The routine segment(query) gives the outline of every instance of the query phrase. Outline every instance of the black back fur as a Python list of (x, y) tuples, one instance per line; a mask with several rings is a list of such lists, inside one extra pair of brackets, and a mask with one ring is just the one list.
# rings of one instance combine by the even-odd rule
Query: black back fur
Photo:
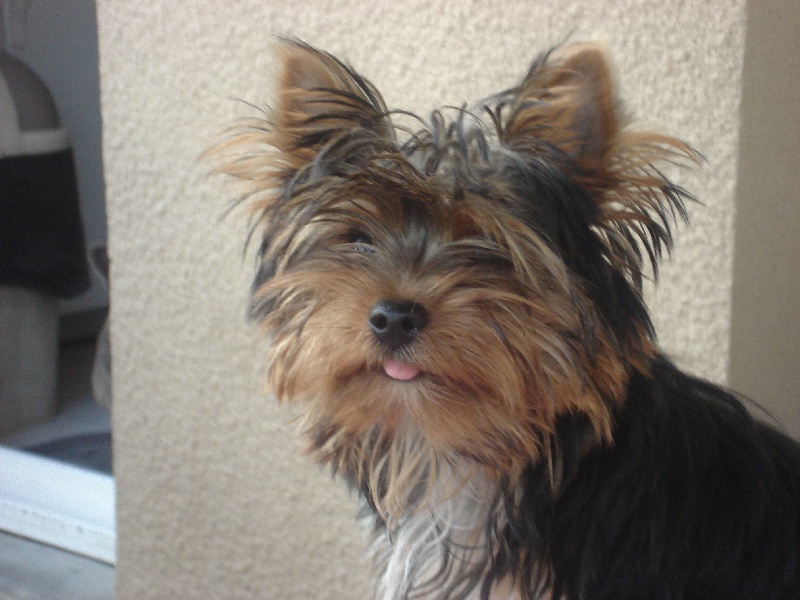
[(565, 419), (558, 425), (562, 465), (558, 495), (549, 494), (550, 474), (541, 466), (529, 469), (524, 478), (522, 500), (506, 502), (511, 523), (501, 536), (507, 540), (507, 550), (498, 556), (492, 575), (498, 578), (507, 573), (532, 573), (543, 555), (552, 566), (552, 597), (573, 600), (612, 600), (623, 599), (675, 600), (800, 599), (800, 444), (753, 419), (738, 400), (721, 388), (682, 373), (664, 358), (653, 363), (651, 377), (636, 375), (630, 383), (627, 400), (616, 416), (614, 446), (597, 448), (581, 458), (576, 442), (586, 426), (578, 420)]

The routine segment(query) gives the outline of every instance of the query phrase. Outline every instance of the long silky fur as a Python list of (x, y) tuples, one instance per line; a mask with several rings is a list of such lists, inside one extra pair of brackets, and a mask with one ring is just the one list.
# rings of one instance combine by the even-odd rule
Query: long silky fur
[[(662, 168), (696, 164), (701, 158), (692, 148), (668, 136), (635, 130), (623, 121), (603, 53), (589, 46), (542, 54), (519, 84), (474, 106), (434, 111), (429, 119), (387, 108), (373, 85), (337, 58), (295, 40), (283, 40), (278, 51), (283, 64), (276, 106), (261, 117), (244, 120), (223, 134), (212, 153), (217, 171), (233, 177), (251, 216), (254, 237), (260, 242), (251, 310), (271, 342), (267, 367), (268, 388), (279, 400), (304, 402), (302, 426), (309, 454), (349, 481), (360, 493), (374, 526), (375, 596), (387, 600), (408, 598), (679, 599), (796, 598), (800, 565), (800, 451), (797, 444), (752, 420), (736, 399), (722, 389), (683, 374), (657, 351), (652, 322), (641, 295), (642, 281), (671, 247), (673, 223), (686, 219), (687, 191), (667, 180)], [(434, 316), (412, 344), (392, 354), (375, 342), (365, 323), (373, 303), (391, 297), (411, 298)], [(414, 363), (426, 374), (422, 382), (388, 383), (380, 369), (387, 357)]]

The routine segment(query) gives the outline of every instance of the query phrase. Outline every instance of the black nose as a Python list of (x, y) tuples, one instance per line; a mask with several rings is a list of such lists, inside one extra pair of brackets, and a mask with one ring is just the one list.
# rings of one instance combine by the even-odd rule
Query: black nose
[(378, 340), (389, 349), (395, 350), (411, 342), (427, 324), (427, 312), (422, 305), (409, 301), (381, 300), (371, 310), (368, 321), (370, 328)]

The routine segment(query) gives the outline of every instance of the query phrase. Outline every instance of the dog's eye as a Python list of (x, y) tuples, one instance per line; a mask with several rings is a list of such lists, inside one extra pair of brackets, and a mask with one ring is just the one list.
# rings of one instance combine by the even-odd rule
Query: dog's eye
[(470, 264), (498, 267), (496, 268), (510, 266), (511, 262), (504, 252), (500, 248), (493, 245), (483, 245), (478, 247), (472, 248), (466, 257), (466, 261)]
[(353, 245), (356, 251), (367, 253), (374, 253), (375, 250), (372, 239), (366, 234), (362, 232), (353, 232), (350, 236), (348, 242)]

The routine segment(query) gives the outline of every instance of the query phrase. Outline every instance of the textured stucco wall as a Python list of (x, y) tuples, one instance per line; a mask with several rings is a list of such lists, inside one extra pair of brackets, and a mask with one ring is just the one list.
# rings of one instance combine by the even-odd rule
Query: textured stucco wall
[(691, 207), (694, 229), (680, 229), (675, 257), (663, 269), (660, 289), (651, 300), (664, 345), (693, 371), (724, 381), (728, 362), (733, 206), (744, 26), (744, 0), (626, 1), (449, 1), (313, 2), (246, 0), (237, 2), (152, 0), (137, 2), (98, 0), (102, 107), (112, 277), (112, 336), (116, 401), (114, 416), (118, 506), (118, 598), (355, 598), (363, 596), (366, 578), (359, 558), (364, 540), (353, 522), (354, 502), (323, 472), (298, 458), (289, 415), (260, 394), (260, 351), (254, 328), (243, 319), (252, 262), (241, 254), (246, 229), (242, 219), (219, 219), (226, 206), (220, 181), (208, 180), (197, 158), (214, 133), (248, 109), (235, 98), (264, 105), (270, 98), (271, 34), (292, 34), (347, 58), (382, 90), (389, 105), (424, 112), (438, 104), (475, 100), (516, 82), (535, 53), (565, 39), (606, 41), (617, 65), (622, 94), (634, 116), (688, 140), (709, 158), (705, 171), (681, 178), (705, 203)]

